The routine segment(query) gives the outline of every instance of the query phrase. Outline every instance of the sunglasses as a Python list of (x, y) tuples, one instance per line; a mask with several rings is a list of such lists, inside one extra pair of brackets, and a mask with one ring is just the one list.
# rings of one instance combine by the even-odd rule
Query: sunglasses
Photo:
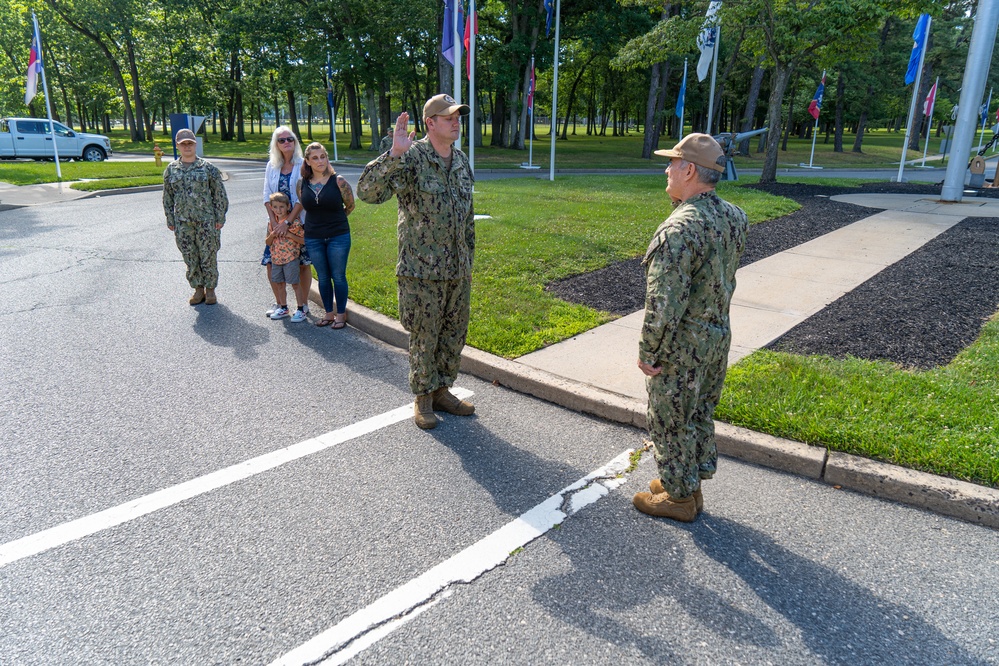
[(280, 137), (276, 139), (278, 143), (293, 143), (296, 141), (296, 137)]

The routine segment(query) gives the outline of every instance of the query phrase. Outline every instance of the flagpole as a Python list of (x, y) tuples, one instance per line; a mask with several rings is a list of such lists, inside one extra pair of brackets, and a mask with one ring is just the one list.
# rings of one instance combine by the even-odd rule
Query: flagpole
[[(453, 54), (454, 59), (453, 68), (453, 97), (457, 104), (461, 104), (461, 45), (458, 36), (458, 10), (463, 0), (452, 0), (454, 3), (452, 14), (452, 26)], [(461, 128), (459, 122), (459, 134), (454, 144), (460, 151), (462, 144)]]
[(716, 32), (712, 62), (711, 85), (710, 89), (707, 128), (706, 133), (710, 135), (712, 130), (715, 90), (718, 55), (720, 48), (720, 22), (715, 27)]
[[(534, 106), (532, 97), (531, 103), (529, 106), (530, 126), (529, 135), (529, 158), (528, 167), (529, 169), (533, 168), (532, 155), (533, 157), (533, 145), (534, 123), (533, 110)], [(531, 67), (532, 76), (531, 79), (533, 88), (534, 80), (534, 67), (535, 59), (532, 53), (530, 68)]]
[[(683, 140), (684, 132), (685, 97), (686, 89), (684, 84), (682, 97), (680, 101), (681, 105), (680, 110), (680, 116), (679, 139)], [(687, 79), (688, 69), (688, 59), (685, 57), (683, 81), (685, 83)]]
[(338, 162), (337, 139), (335, 125), (335, 110), (332, 83), (332, 72), (329, 54), (327, 54), (327, 84), (328, 100), (330, 112), (331, 132), (333, 141), (334, 155), (334, 162)]
[(902, 148), (900, 163), (898, 172), (896, 182), (903, 182), (903, 173), (906, 153), (914, 114), (919, 90), (924, 63), (932, 20), (931, 15), (927, 19), (926, 30), (919, 60), (918, 68), (914, 85), (908, 121), (904, 140)]
[(554, 181), (555, 177), (555, 146), (557, 131), (557, 102), (558, 80), (559, 49), (560, 31), (560, 12), (561, 0), (557, 0), (556, 5), (556, 18), (554, 52), (554, 66), (552, 103), (550, 165), (549, 181)]
[[(819, 124), (819, 120), (818, 115), (815, 120), (813, 131), (813, 139), (811, 149), (811, 153), (808, 168), (813, 168), (813, 162), (815, 147), (817, 136), (817, 132)], [(821, 82), (822, 80), (823, 87), (826, 74), (826, 70), (823, 70)]]
[(932, 117), (934, 106), (935, 106), (936, 92), (939, 81), (939, 75), (935, 81), (933, 89), (934, 91), (934, 95), (929, 107), (928, 113), (924, 114), (928, 117), (927, 137), (924, 146), (924, 150), (922, 162), (920, 166), (925, 167), (926, 158), (928, 150), (928, 146), (930, 138), (930, 134), (932, 133)]
[(475, 45), (477, 29), (477, 21), (475, 0), (469, 0), (469, 16), (466, 23), (470, 31), (468, 56), (469, 60), (469, 124), (469, 154), (470, 168), (473, 175), (475, 169), (474, 155), (475, 127), (476, 120), (475, 115)]
[(45, 97), (47, 116), (49, 124), (49, 128), (52, 139), (57, 178), (61, 181), (61, 170), (54, 124), (52, 118), (51, 103), (47, 85), (42, 45), (40, 34), (40, 30), (35, 12), (32, 13), (34, 31), (38, 49), (38, 69), (42, 76), (43, 90)]

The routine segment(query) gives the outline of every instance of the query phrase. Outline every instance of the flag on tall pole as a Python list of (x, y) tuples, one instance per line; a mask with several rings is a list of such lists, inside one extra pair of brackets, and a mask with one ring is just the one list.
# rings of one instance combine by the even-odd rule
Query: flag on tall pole
[(934, 105), (935, 107), (935, 100), (939, 78), (938, 76), (936, 81), (928, 93), (923, 105), (923, 116), (932, 116)]
[(37, 75), (41, 75), (45, 99), (49, 130), (52, 139), (53, 155), (57, 173), (57, 178), (61, 181), (61, 172), (55, 128), (52, 118), (50, 97), (48, 93), (46, 76), (42, 54), (42, 45), (39, 25), (36, 17), (33, 11), (32, 15), (33, 31), (33, 38), (29, 54), (29, 64), (27, 74), (25, 100), (26, 105), (35, 97), (37, 90)]
[(552, 16), (554, 5), (554, 0), (543, 0), (543, 3), (546, 14), (546, 38), (550, 37), (551, 28)]
[(809, 113), (817, 122), (819, 117), (824, 95), (825, 79), (825, 71), (823, 75), (815, 93), (807, 108)]
[(458, 66), (458, 56), (461, 50), (461, 45), (464, 40), (464, 20), (462, 3), (458, 0), (445, 0), (444, 20), (442, 28), (442, 42), (441, 47), (444, 58), (454, 67)]
[(813, 131), (813, 138), (809, 163), (807, 168), (822, 168), (813, 166), (815, 148), (818, 131), (818, 122), (824, 95), (826, 73), (824, 69), (821, 79), (814, 96), (810, 102), (808, 108), (809, 115), (812, 115), (815, 121)]
[(470, 7), (468, 15), (465, 20), (464, 34), (463, 41), (466, 53), (466, 66), (468, 79), (472, 81), (473, 73), (473, 61), (474, 35), (479, 34), (477, 10), (475, 8), (475, 0), (470, 0)]
[(721, 0), (711, 0), (706, 13), (702, 30), (697, 39), (697, 44), (701, 54), (697, 66), (698, 82), (703, 81), (706, 77), (715, 54), (719, 29), (718, 21), (715, 15), (722, 4)]
[(905, 85), (909, 85), (916, 80), (918, 73), (921, 68), (922, 58), (928, 38), (930, 22), (930, 14), (922, 14), (918, 20), (913, 33), (913, 38), (914, 42), (911, 53), (905, 78)]
[(923, 106), (923, 115), (927, 117), (928, 121), (927, 135), (924, 146), (924, 152), (921, 167), (925, 167), (926, 158), (928, 150), (928, 146), (932, 127), (932, 117), (939, 80), (939, 75), (928, 93)]
[(24, 99), (27, 106), (37, 94), (37, 84), (38, 74), (41, 68), (41, 54), (40, 39), (37, 22), (34, 20), (32, 41), (30, 48), (27, 72), (26, 90)]
[[(913, 33), (914, 43), (905, 80), (906, 84), (915, 83), (912, 96), (909, 113), (896, 182), (903, 182), (904, 163), (910, 135), (912, 122), (915, 114), (916, 106), (922, 71), (926, 53), (925, 46), (927, 42), (932, 18), (927, 14), (922, 14), (919, 19)], [(912, 63), (915, 58), (915, 65)]]
[(675, 109), (675, 114), (679, 119), (679, 138), (683, 139), (684, 121), (684, 113), (686, 89), (687, 84), (688, 62), (685, 57), (683, 78), (681, 84)]

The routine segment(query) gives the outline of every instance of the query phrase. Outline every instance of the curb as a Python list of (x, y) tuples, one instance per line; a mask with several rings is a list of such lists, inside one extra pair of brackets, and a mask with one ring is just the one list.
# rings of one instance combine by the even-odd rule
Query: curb
[[(747, 462), (819, 481), (836, 487), (912, 506), (999, 530), (999, 490), (918, 471), (777, 437), (716, 421), (716, 439), (719, 453)], [(466, 346), (462, 353), (461, 371), (483, 379), (570, 409), (639, 428), (646, 428), (646, 403), (641, 401), (577, 382)], [(396, 320), (349, 301), (349, 326), (394, 347), (408, 350), (408, 334)], [(321, 304), (317, 286), (313, 285), (310, 300)]]

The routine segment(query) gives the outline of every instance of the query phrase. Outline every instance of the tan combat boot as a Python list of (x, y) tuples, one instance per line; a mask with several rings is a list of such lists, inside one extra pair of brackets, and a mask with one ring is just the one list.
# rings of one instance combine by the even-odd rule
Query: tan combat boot
[(217, 302), (215, 291), (213, 288), (207, 288), (205, 296), (205, 303), (211, 305), (216, 304)]
[(635, 493), (632, 504), (640, 511), (653, 516), (664, 517), (683, 522), (693, 522), (697, 516), (696, 502), (692, 496), (680, 499), (673, 499), (666, 493), (652, 494), (648, 492)]
[(454, 415), (463, 416), (467, 416), (474, 413), (474, 405), (467, 401), (461, 400), (451, 393), (447, 387), (441, 387), (432, 393), (432, 405), (433, 409), (443, 411)]
[(439, 421), (433, 411), (433, 395), (428, 393), (423, 395), (416, 396), (414, 404), (414, 421), (419, 428), (426, 430), (435, 428)]
[(189, 304), (193, 306), (201, 303), (205, 301), (205, 290), (203, 286), (199, 286), (195, 288), (194, 293), (189, 300)]
[[(649, 487), (652, 494), (658, 494), (666, 492), (660, 479), (656, 478), (649, 482)], [(703, 509), (703, 497), (700, 487), (692, 494), (696, 504), (697, 512), (700, 513)]]

